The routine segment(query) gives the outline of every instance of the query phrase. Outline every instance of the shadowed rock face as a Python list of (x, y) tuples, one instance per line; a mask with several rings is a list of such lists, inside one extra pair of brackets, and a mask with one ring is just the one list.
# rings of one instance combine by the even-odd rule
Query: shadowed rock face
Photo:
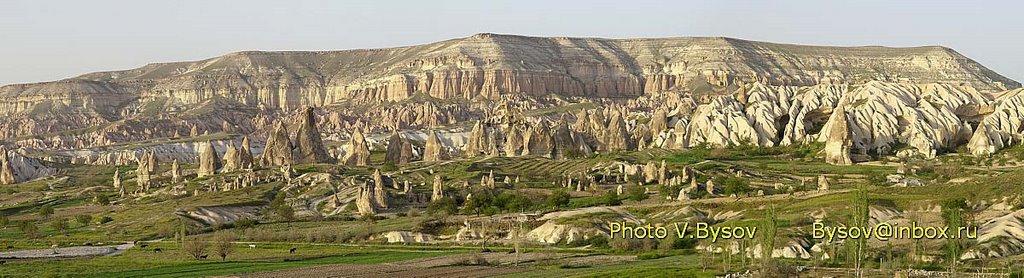
[(215, 149), (212, 143), (208, 142), (205, 146), (203, 150), (200, 154), (198, 174), (199, 177), (202, 177), (214, 175), (221, 166), (221, 162)]
[[(156, 103), (184, 107), (234, 105), (280, 111), (289, 111), (305, 106), (321, 106), (347, 101), (358, 103), (375, 103), (406, 100), (418, 92), (440, 99), (493, 98), (504, 92), (543, 95), (553, 92), (568, 96), (601, 97), (634, 97), (660, 91), (680, 89), (692, 84), (731, 85), (739, 82), (777, 85), (860, 84), (872, 80), (924, 83), (966, 84), (984, 91), (1017, 88), (1020, 84), (997, 74), (952, 50), (942, 47), (889, 48), (885, 47), (831, 47), (791, 45), (718, 38), (604, 39), (594, 38), (550, 38), (487, 34), (415, 46), (377, 49), (309, 52), (240, 52), (198, 61), (150, 64), (137, 69), (92, 73), (61, 81), (3, 86), (0, 91), (0, 138), (6, 138), (90, 127), (153, 112), (137, 108)], [(224, 109), (220, 118), (197, 124), (199, 131), (217, 129), (225, 122), (242, 123), (245, 117)], [(437, 122), (437, 117), (430, 117), (421, 124)], [(176, 132), (187, 134), (188, 128)]]
[(315, 115), (312, 107), (307, 107), (303, 113), (302, 120), (297, 131), (295, 143), (296, 151), (295, 161), (298, 163), (326, 163), (331, 162), (332, 158), (328, 155), (321, 138), (319, 130), (316, 125)]
[(288, 132), (283, 123), (278, 122), (269, 136), (267, 141), (266, 146), (261, 158), (261, 164), (264, 166), (277, 166), (292, 165), (292, 145), (288, 135)]

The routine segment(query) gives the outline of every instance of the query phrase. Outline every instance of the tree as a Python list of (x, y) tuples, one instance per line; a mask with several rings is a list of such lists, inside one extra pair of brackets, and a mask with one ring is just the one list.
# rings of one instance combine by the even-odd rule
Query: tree
[(54, 212), (53, 208), (49, 205), (45, 205), (41, 207), (40, 208), (38, 213), (39, 213), (40, 217), (41, 215), (44, 219), (48, 219)]
[(493, 199), (490, 193), (486, 191), (480, 190), (482, 191), (471, 192), (472, 196), (464, 202), (463, 207), (463, 213), (472, 213), (478, 215), (485, 209), (491, 206)]
[(82, 225), (85, 226), (90, 224), (93, 218), (91, 215), (85, 214), (75, 215), (76, 222), (77, 222)]
[(648, 194), (646, 193), (646, 189), (642, 186), (637, 185), (639, 186), (631, 186), (627, 192), (626, 197), (630, 200), (638, 202), (642, 201), (648, 198)]
[(427, 211), (428, 213), (440, 215), (451, 215), (457, 213), (457, 204), (451, 197), (445, 197), (440, 199), (432, 201), (428, 204)]
[(762, 230), (761, 237), (761, 248), (762, 252), (761, 257), (763, 259), (763, 263), (762, 267), (768, 267), (770, 264), (772, 259), (771, 255), (775, 245), (775, 241), (777, 234), (778, 222), (774, 204), (769, 204), (760, 225)]
[(191, 256), (195, 259), (200, 259), (205, 255), (207, 247), (208, 247), (206, 243), (198, 240), (194, 238), (185, 238), (182, 249), (187, 254)]
[[(949, 230), (958, 231), (964, 226), (963, 212), (968, 209), (965, 198), (954, 198), (943, 201), (941, 210), (942, 217)], [(955, 271), (957, 262), (965, 247), (965, 243), (963, 242), (962, 235), (957, 235), (947, 238), (945, 247), (945, 251), (949, 264), (949, 271)]]
[(214, 252), (223, 260), (234, 251), (234, 245), (235, 235), (232, 233), (226, 231), (222, 231), (215, 236), (214, 247)]
[(285, 199), (287, 194), (283, 191), (278, 191), (275, 195), (274, 199), (270, 202), (269, 207), (276, 215), (280, 217), (287, 222), (291, 222), (294, 218), (294, 209), (287, 203)]
[(61, 218), (54, 219), (50, 224), (51, 228), (61, 234), (65, 233), (68, 227), (68, 220), (65, 218), (61, 217)]
[(19, 225), (19, 229), (26, 238), (31, 238), (33, 239), (38, 238), (41, 236), (38, 230), (38, 228), (35, 224), (28, 221), (24, 221)]
[(614, 206), (621, 205), (621, 199), (617, 192), (616, 192), (612, 190), (608, 190), (602, 198), (604, 204), (608, 206)]
[[(867, 189), (865, 185), (861, 184), (857, 188), (855, 192), (855, 197), (853, 201), (854, 208), (853, 217), (853, 226), (858, 227), (868, 227), (868, 220), (870, 219), (869, 210), (869, 199)], [(859, 237), (853, 240), (849, 250), (853, 257), (858, 278), (861, 276), (862, 260), (863, 259), (866, 245), (866, 237)]]
[(726, 195), (730, 195), (734, 194), (738, 195), (746, 193), (752, 191), (747, 180), (742, 178), (731, 176), (720, 176), (715, 179), (715, 183), (722, 186)]
[(282, 206), (277, 206), (275, 209), (275, 214), (276, 214), (287, 222), (291, 222), (294, 218), (294, 210), (291, 206), (287, 205), (280, 205)]
[(564, 189), (560, 189), (555, 191), (550, 195), (548, 196), (546, 201), (547, 205), (552, 207), (557, 210), (564, 206), (568, 205), (570, 201), (570, 194)]

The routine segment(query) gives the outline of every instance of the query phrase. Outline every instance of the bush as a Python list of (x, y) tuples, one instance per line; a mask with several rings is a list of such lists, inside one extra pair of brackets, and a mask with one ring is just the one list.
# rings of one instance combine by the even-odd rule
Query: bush
[(50, 227), (54, 230), (61, 234), (65, 233), (68, 227), (68, 220), (62, 217), (60, 218), (55, 219), (50, 223)]
[(48, 219), (54, 212), (54, 209), (49, 205), (45, 205), (39, 208), (38, 214), (44, 218), (44, 219)]
[(108, 216), (104, 216), (100, 218), (99, 223), (102, 224), (108, 223), (113, 221), (114, 220), (110, 217)]
[(88, 225), (92, 222), (93, 217), (90, 215), (86, 214), (82, 214), (80, 215), (76, 215), (75, 218), (76, 222), (77, 222), (83, 226)]
[(547, 205), (555, 209), (559, 209), (569, 204), (571, 196), (565, 189), (558, 189), (548, 196), (546, 200)]
[(654, 250), (658, 242), (653, 239), (646, 239), (626, 238), (616, 237), (608, 240), (609, 247), (615, 250), (629, 252), (637, 252), (644, 251), (642, 252), (650, 251)]
[(739, 195), (747, 193), (751, 191), (748, 180), (742, 178), (731, 176), (720, 176), (715, 178), (715, 183), (723, 187), (726, 195), (734, 194)]
[(628, 199), (634, 201), (639, 202), (644, 200), (648, 198), (645, 187), (637, 185), (639, 186), (630, 186), (630, 187), (626, 195)]
[(109, 205), (110, 201), (108, 196), (104, 194), (97, 194), (94, 198), (94, 202), (99, 205), (104, 206)]
[(23, 235), (27, 238), (33, 239), (40, 238), (41, 234), (39, 233), (38, 228), (35, 224), (27, 221), (23, 221), (19, 226), (19, 229)]
[(603, 195), (602, 199), (604, 204), (608, 206), (614, 206), (621, 205), (621, 200), (618, 194), (614, 191), (610, 190)]
[(234, 227), (242, 229), (249, 228), (253, 227), (258, 224), (258, 220), (247, 218), (243, 218), (236, 220), (233, 224)]

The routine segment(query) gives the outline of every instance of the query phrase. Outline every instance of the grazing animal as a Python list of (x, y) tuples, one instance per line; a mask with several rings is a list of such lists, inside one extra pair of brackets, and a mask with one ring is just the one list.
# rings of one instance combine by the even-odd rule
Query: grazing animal
[(250, 244), (247, 246), (251, 249), (255, 249), (256, 247), (256, 245), (254, 244)]
[(141, 247), (142, 249), (143, 247), (143, 249), (148, 247), (150, 245), (146, 244), (142, 244)]
[(207, 255), (202, 255), (201, 254), (200, 259), (205, 259), (209, 256)]
[(6, 263), (6, 261), (0, 261), (0, 265), (2, 265)]
[(289, 251), (290, 254), (294, 254), (296, 252), (297, 248), (291, 248)]
[(88, 242), (83, 245), (85, 246), (93, 246), (93, 244), (94, 243)]
[(162, 252), (162, 249), (160, 248), (154, 248), (153, 251), (154, 253), (158, 253)]
[(7, 249), (9, 250), (14, 249), (14, 246), (12, 245), (7, 245), (6, 248)]

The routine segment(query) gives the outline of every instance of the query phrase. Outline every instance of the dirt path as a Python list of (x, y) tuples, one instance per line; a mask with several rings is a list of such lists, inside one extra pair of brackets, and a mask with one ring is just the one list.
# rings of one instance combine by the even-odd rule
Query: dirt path
[(86, 246), (68, 247), (53, 249), (45, 249), (25, 250), (6, 252), (0, 252), (0, 259), (31, 259), (54, 258), (68, 258), (92, 256), (114, 255), (119, 254), (133, 247), (134, 243), (125, 243), (127, 244), (100, 246)]

